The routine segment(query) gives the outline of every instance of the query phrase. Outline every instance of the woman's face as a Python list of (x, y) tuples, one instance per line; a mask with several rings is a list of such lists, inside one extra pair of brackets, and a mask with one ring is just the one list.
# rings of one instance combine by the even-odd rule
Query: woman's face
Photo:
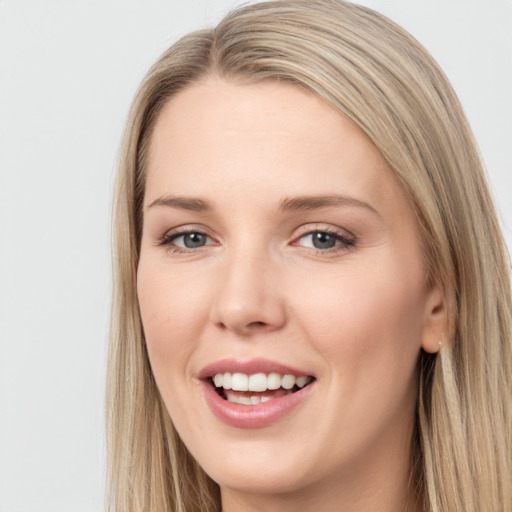
[(421, 349), (436, 350), (443, 308), (440, 291), (428, 285), (419, 237), (411, 206), (378, 150), (354, 124), (316, 97), (294, 86), (275, 83), (236, 85), (212, 77), (179, 93), (168, 102), (156, 124), (149, 152), (141, 255), (138, 271), (138, 294), (148, 351), (156, 382), (173, 422), (184, 443), (203, 468), (224, 490), (252, 493), (291, 492), (359, 478), (376, 479), (383, 473), (394, 479), (408, 461), (417, 389), (416, 363)]

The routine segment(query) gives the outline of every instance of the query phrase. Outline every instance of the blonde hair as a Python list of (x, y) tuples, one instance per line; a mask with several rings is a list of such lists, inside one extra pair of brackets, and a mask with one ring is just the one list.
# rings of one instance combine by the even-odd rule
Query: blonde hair
[(114, 285), (108, 377), (107, 415), (109, 484), (107, 508), (121, 512), (220, 511), (219, 488), (196, 463), (176, 434), (153, 379), (146, 351), (136, 292), (136, 278), (139, 253), (146, 155), (153, 127), (164, 104), (180, 90), (213, 74), (238, 83), (278, 80), (309, 90), (352, 119), (366, 133), (390, 164), (411, 199), (421, 233), (430, 279), (442, 287), (447, 299), (447, 312), (453, 328), (438, 355), (420, 354), (420, 383), (412, 466), (425, 510), (436, 512), (512, 512), (511, 429), (512, 354), (511, 349), (511, 297), (508, 258), (474, 138), (456, 96), (442, 71), (418, 42), (391, 21), (372, 10), (339, 0), (277, 0), (246, 6), (229, 14), (215, 29), (195, 32), (175, 43), (150, 70), (136, 95), (125, 131), (116, 186), (114, 212)]

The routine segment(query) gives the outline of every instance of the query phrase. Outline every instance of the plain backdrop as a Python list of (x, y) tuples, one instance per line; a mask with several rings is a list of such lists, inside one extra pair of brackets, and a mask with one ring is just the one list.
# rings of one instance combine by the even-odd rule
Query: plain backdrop
[[(103, 400), (110, 285), (109, 237), (112, 184), (120, 136), (133, 93), (149, 66), (175, 39), (191, 30), (214, 24), (227, 10), (241, 3), (231, 0), (0, 0), (0, 493), (0, 512), (81, 512), (102, 510), (104, 470)], [(478, 139), (509, 244), (512, 248), (512, 0), (364, 0), (364, 4), (382, 12), (406, 28), (426, 46), (446, 71), (461, 99)]]

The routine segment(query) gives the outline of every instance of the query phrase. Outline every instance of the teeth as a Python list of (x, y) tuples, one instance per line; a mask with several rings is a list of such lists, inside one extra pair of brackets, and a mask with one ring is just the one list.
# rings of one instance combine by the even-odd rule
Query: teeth
[[(225, 394), (226, 400), (232, 403), (251, 406), (256, 405), (267, 402), (273, 399), (273, 398), (263, 395), (252, 395), (240, 394), (231, 390), (227, 390)], [(287, 396), (293, 392), (289, 390), (285, 392)]]
[(254, 404), (253, 404), (251, 398), (253, 397), (243, 396), (228, 396), (228, 401), (239, 404), (244, 405), (256, 405)]
[(270, 373), (267, 379), (267, 383), (268, 389), (272, 390), (279, 389), (281, 386), (281, 375), (280, 375), (276, 373)]
[(259, 392), (266, 391), (267, 387), (267, 376), (263, 373), (256, 374), (250, 375), (249, 380), (248, 386), (250, 391), (257, 391)]
[[(296, 378), (296, 384), (299, 388), (303, 388), (310, 380), (310, 378), (306, 376), (303, 376)], [(224, 382), (224, 388), (225, 386), (225, 380)], [(228, 373), (227, 375), (229, 375)]]
[[(232, 376), (232, 381), (231, 386), (233, 390), (240, 391), (245, 391), (249, 390), (249, 378), (246, 374), (238, 373), (234, 373)], [(214, 380), (215, 382), (215, 377)]]
[(223, 374), (216, 374), (214, 377), (214, 383), (216, 387), (223, 387)]
[[(276, 390), (282, 387), (284, 390), (290, 390), (296, 385), (301, 389), (313, 379), (308, 376), (303, 376), (297, 377), (289, 374), (283, 375), (276, 373), (271, 373), (267, 375), (263, 373), (258, 373), (249, 375), (241, 373), (218, 373), (213, 376), (213, 381), (216, 387), (226, 389), (224, 390), (245, 391), (264, 392), (268, 390)], [(255, 399), (260, 397), (250, 397)]]
[[(231, 389), (232, 387), (232, 375), (229, 373), (224, 373), (223, 376), (223, 385), (222, 387), (227, 390)], [(221, 386), (216, 386), (219, 387)]]
[(281, 382), (281, 386), (285, 389), (292, 389), (295, 384), (295, 377), (292, 375), (284, 375)]
[(251, 406), (252, 405), (257, 405), (264, 401), (264, 397), (254, 396), (248, 396), (230, 392), (226, 393), (226, 398), (229, 402), (238, 404)]

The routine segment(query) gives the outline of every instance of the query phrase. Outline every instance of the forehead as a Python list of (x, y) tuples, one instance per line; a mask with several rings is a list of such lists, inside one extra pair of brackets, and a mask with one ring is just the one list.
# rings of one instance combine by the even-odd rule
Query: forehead
[(224, 197), (232, 191), (234, 200), (242, 194), (261, 195), (268, 199), (307, 193), (327, 194), (334, 192), (365, 196), (365, 200), (396, 199), (403, 194), (382, 155), (364, 133), (350, 120), (317, 96), (290, 84), (271, 82), (243, 85), (227, 82), (219, 78), (210, 78), (184, 90), (169, 100), (162, 110), (152, 135), (147, 168), (146, 197), (149, 201), (164, 193), (178, 195), (213, 196), (221, 190)]

